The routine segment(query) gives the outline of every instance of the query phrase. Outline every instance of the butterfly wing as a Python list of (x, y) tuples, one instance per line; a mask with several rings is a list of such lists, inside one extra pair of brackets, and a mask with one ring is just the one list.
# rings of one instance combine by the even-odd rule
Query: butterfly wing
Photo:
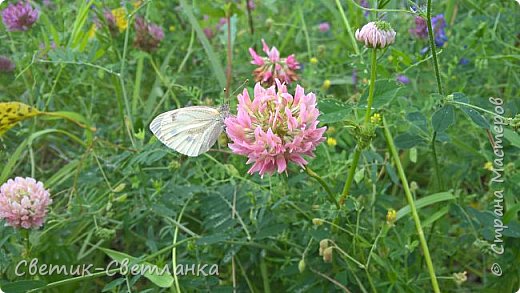
[(215, 143), (224, 128), (224, 123), (220, 111), (214, 108), (201, 106), (193, 106), (174, 110), (163, 113), (156, 117), (150, 124), (150, 130), (162, 143), (178, 152), (192, 157), (197, 156), (209, 150)]

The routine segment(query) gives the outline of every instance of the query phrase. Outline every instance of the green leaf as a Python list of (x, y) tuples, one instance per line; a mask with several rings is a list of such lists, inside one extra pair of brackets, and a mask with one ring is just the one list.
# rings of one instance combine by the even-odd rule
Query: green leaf
[(29, 291), (29, 290), (43, 287), (47, 284), (44, 281), (40, 280), (21, 280), (23, 281), (18, 281), (10, 283), (4, 284), (2, 286), (0, 291), (2, 290), (7, 293), (23, 293)]
[[(130, 261), (128, 265), (128, 270), (131, 271), (132, 265), (137, 264), (142, 265), (147, 268), (150, 268), (143, 274), (146, 278), (156, 285), (162, 288), (168, 288), (172, 286), (174, 280), (170, 273), (166, 270), (164, 270), (164, 274), (161, 275), (157, 274), (153, 274), (149, 271), (156, 266), (147, 262), (143, 262), (137, 258), (121, 252), (109, 249), (103, 248), (98, 248), (106, 253), (109, 257), (118, 262), (121, 263), (126, 259)], [(162, 267), (157, 267), (156, 272), (163, 272)], [(172, 269), (175, 270), (175, 268)]]
[(221, 63), (219, 61), (219, 57), (215, 53), (203, 31), (197, 20), (193, 14), (191, 5), (188, 5), (185, 0), (181, 0), (178, 2), (182, 5), (182, 10), (186, 15), (191, 25), (195, 31), (199, 40), (202, 44), (212, 68), (221, 88), (225, 88), (226, 83), (226, 79), (225, 75), (224, 70)]
[(422, 223), (422, 228), (427, 227), (429, 226), (436, 221), (441, 218), (446, 214), (447, 214), (450, 208), (449, 206), (446, 206), (437, 211), (432, 215), (424, 220)]
[(520, 135), (512, 130), (507, 128), (504, 128), (504, 136), (507, 140), (511, 142), (511, 144), (517, 147), (518, 148), (520, 148)]
[[(395, 80), (389, 79), (385, 79), (383, 80), (377, 80), (375, 85), (373, 107), (377, 109), (389, 103), (396, 97), (398, 93), (402, 88)], [(368, 91), (368, 86), (362, 95), (360, 105), (365, 106), (367, 105)]]
[(479, 112), (474, 109), (470, 107), (464, 106), (460, 106), (461, 110), (470, 118), (470, 120), (478, 126), (485, 129), (489, 129), (490, 128), (490, 124), (489, 123)]
[(321, 113), (322, 113), (319, 117), (319, 121), (323, 123), (333, 123), (342, 121), (346, 120), (349, 116), (351, 112), (351, 106), (345, 104), (333, 99), (320, 99), (318, 102), (318, 107)]
[[(416, 201), (415, 202), (416, 209), (418, 210), (424, 207), (429, 206), (436, 203), (444, 201), (452, 200), (458, 198), (451, 192), (441, 192), (435, 194), (429, 195)], [(408, 205), (399, 210), (397, 213), (396, 220), (400, 219), (411, 212), (410, 206)]]
[(399, 135), (397, 135), (394, 139), (395, 146), (402, 149), (408, 149), (413, 147), (425, 141), (421, 136), (415, 134), (409, 133), (404, 133)]
[(445, 105), (440, 109), (435, 112), (432, 117), (432, 125), (434, 130), (438, 132), (440, 132), (444, 131), (450, 127), (455, 121), (455, 116), (454, 107), (451, 105)]
[(411, 112), (406, 115), (407, 120), (414, 126), (420, 129), (425, 132), (427, 132), (427, 121), (425, 116), (420, 112)]

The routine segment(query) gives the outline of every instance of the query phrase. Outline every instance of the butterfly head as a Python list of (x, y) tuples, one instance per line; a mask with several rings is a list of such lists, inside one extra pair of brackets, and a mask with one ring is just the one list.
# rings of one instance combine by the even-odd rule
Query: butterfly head
[(223, 120), (224, 119), (228, 117), (230, 113), (229, 110), (229, 105), (227, 104), (225, 104), (221, 106), (220, 105), (219, 109), (218, 109)]

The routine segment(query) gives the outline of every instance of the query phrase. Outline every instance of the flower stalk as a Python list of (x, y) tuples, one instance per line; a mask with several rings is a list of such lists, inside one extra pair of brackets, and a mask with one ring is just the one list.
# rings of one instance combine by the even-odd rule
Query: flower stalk
[(427, 266), (431, 281), (433, 289), (435, 293), (440, 293), (440, 290), (428, 247), (427, 241), (426, 241), (422, 227), (417, 211), (414, 200), (411, 193), (407, 179), (396, 148), (394, 142), (393, 138), (387, 125), (385, 117), (383, 117), (383, 123), (384, 133), (388, 148), (394, 161), (403, 187), (407, 201), (410, 207), (413, 219), (415, 223), (416, 229)]
[[(367, 101), (367, 107), (365, 112), (364, 123), (365, 126), (370, 122), (371, 112), (374, 97), (377, 66), (377, 48), (374, 47), (372, 50), (371, 59), (371, 75), (369, 87), (369, 93)], [(341, 205), (345, 201), (354, 178), (355, 173), (359, 160), (362, 150), (358, 143), (356, 147), (351, 167), (350, 167), (346, 182), (345, 183), (340, 200)]]
[[(436, 50), (436, 45), (434, 39), (432, 22), (431, 15), (431, 0), (428, 0), (427, 5), (427, 21), (429, 41), (429, 45), (432, 55), (433, 62), (434, 66), (434, 70), (438, 89), (438, 93), (444, 97), (444, 92), (442, 86)], [(443, 181), (440, 172), (436, 149), (435, 145), (437, 133), (438, 132), (434, 131), (431, 142), (432, 156), (433, 154), (434, 166), (437, 180), (438, 190), (444, 190)]]

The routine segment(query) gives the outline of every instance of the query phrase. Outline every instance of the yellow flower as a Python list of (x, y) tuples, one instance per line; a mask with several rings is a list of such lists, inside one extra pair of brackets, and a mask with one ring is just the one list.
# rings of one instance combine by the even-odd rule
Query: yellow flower
[(337, 145), (337, 141), (336, 139), (332, 137), (328, 137), (327, 140), (327, 144), (332, 147), (333, 147)]
[(87, 34), (89, 39), (93, 39), (95, 37), (97, 30), (97, 26), (94, 24), (92, 24), (92, 25), (88, 31)]
[(370, 119), (373, 124), (379, 124), (381, 121), (381, 115), (378, 113), (374, 113), (371, 117)]
[(493, 163), (491, 162), (487, 162), (485, 163), (483, 168), (489, 171), (493, 171)]
[(136, 0), (135, 2), (134, 0), (132, 4), (134, 8), (135, 9), (139, 8), (142, 4), (142, 1), (140, 0)]
[(325, 90), (329, 88), (330, 88), (331, 84), (331, 81), (327, 79), (328, 80), (324, 80), (323, 85), (322, 85)]
[(310, 60), (310, 63), (313, 64), (317, 64), (318, 63), (318, 59), (316, 57), (312, 57)]
[(318, 218), (314, 218), (313, 220), (312, 218), (312, 223), (315, 225), (319, 226), (323, 224), (323, 219)]
[(121, 8), (114, 9), (111, 11), (114, 16), (116, 24), (116, 25), (121, 33), (122, 32), (128, 27), (127, 13), (126, 9), (121, 7)]
[(393, 226), (396, 220), (396, 215), (397, 217), (396, 211), (393, 209), (389, 209), (386, 216), (386, 221), (388, 225)]
[(174, 28), (176, 27), (172, 25), (169, 27), (169, 31), (172, 32), (174, 32), (176, 28)]
[(453, 279), (457, 285), (461, 285), (463, 283), (467, 281), (467, 272), (465, 271), (458, 273), (453, 273)]

